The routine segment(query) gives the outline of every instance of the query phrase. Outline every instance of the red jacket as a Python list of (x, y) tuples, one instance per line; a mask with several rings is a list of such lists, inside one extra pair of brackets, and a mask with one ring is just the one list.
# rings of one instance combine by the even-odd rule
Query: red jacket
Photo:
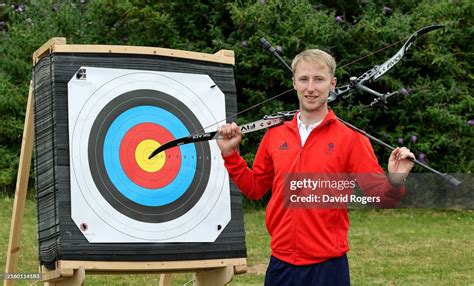
[[(331, 109), (320, 125), (312, 131), (302, 148), (296, 117), (280, 126), (269, 129), (264, 136), (257, 152), (252, 169), (248, 168), (243, 158), (236, 152), (224, 158), (225, 164), (231, 178), (245, 195), (251, 199), (260, 199), (268, 190), (272, 188), (272, 195), (266, 210), (266, 225), (271, 238), (272, 255), (279, 259), (295, 265), (307, 265), (321, 262), (331, 258), (344, 255), (348, 250), (347, 236), (349, 227), (349, 219), (346, 209), (299, 208), (288, 208), (283, 206), (284, 182), (285, 175), (293, 173), (340, 173), (363, 174), (375, 173), (384, 174), (378, 163), (370, 143), (367, 138), (349, 128), (338, 120)], [(404, 188), (393, 188), (384, 175), (383, 193), (379, 193), (386, 201), (396, 203), (404, 194)]]

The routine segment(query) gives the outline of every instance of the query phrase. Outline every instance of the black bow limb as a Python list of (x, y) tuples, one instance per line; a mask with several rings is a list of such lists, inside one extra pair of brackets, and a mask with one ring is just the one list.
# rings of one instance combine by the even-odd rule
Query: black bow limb
[[(239, 128), (243, 134), (252, 132), (280, 125), (287, 121), (292, 119), (296, 111), (289, 111), (287, 112), (280, 112), (270, 115), (265, 116), (263, 119), (240, 125)], [(191, 135), (173, 140), (164, 144), (160, 146), (156, 149), (149, 155), (148, 159), (151, 159), (160, 153), (171, 148), (186, 144), (194, 143), (212, 140), (219, 139), (219, 135), (217, 130), (215, 131), (207, 132), (191, 134)]]

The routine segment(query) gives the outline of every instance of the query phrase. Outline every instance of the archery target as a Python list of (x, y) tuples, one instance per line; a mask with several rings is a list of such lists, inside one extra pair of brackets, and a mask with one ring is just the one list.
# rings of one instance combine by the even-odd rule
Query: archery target
[(68, 103), (71, 191), (71, 214), (74, 221), (89, 242), (214, 242), (230, 220), (230, 196), (229, 179), (216, 143), (212, 141), (183, 145), (169, 149), (148, 160), (150, 153), (159, 146), (172, 140), (198, 132), (211, 131), (217, 128), (216, 123), (225, 118), (225, 96), (208, 75), (86, 67), (81, 67), (68, 83)]

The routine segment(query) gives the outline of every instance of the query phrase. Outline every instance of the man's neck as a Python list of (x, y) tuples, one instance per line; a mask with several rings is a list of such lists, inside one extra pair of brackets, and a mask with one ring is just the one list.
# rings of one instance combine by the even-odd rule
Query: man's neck
[(302, 122), (305, 126), (308, 126), (315, 123), (320, 122), (324, 119), (329, 112), (330, 111), (326, 108), (322, 110), (313, 111), (309, 111), (301, 110), (300, 118)]

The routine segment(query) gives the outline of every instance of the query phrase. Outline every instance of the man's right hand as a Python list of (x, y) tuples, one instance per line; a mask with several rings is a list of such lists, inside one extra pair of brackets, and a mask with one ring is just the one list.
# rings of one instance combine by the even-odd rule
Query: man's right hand
[(242, 138), (242, 133), (240, 129), (235, 122), (231, 124), (227, 124), (222, 126), (218, 128), (219, 139), (217, 139), (217, 143), (220, 149), (223, 156), (225, 157), (230, 155), (234, 153), (237, 147), (240, 143)]

